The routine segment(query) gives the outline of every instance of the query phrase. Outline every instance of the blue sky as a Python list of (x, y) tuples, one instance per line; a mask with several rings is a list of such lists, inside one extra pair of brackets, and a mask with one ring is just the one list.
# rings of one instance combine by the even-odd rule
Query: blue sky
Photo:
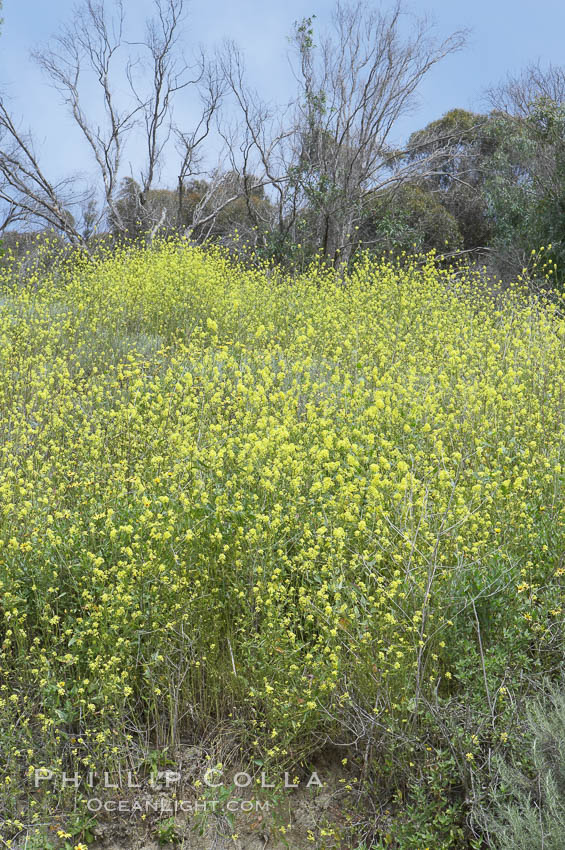
[[(455, 0), (420, 0), (406, 5), (418, 15), (428, 15), (435, 23), (438, 37), (445, 37), (456, 29), (470, 28), (467, 47), (436, 66), (422, 85), (418, 109), (402, 121), (397, 132), (399, 140), (455, 106), (480, 111), (484, 106), (482, 98), (485, 87), (502, 79), (508, 71), (516, 72), (532, 61), (564, 63), (565, 3), (561, 0), (473, 0), (469, 3)], [(46, 84), (39, 71), (29, 59), (29, 51), (42, 43), (73, 14), (75, 0), (3, 0), (4, 25), (0, 40), (0, 90), (10, 98), (14, 114), (22, 116), (22, 127), (33, 127), (42, 164), (47, 174), (59, 177), (71, 170), (89, 170), (90, 164), (82, 143), (55, 92)], [(318, 26), (329, 20), (333, 3), (328, 0), (231, 0), (191, 0), (186, 30), (188, 44), (212, 47), (226, 37), (232, 38), (244, 49), (251, 79), (264, 95), (274, 100), (287, 98), (291, 95), (287, 37), (294, 20), (316, 13)], [(151, 6), (150, 0), (125, 0), (125, 9), (141, 20)], [(166, 170), (162, 182), (171, 182), (172, 174)], [(190, 122), (190, 109), (188, 105), (182, 118)]]

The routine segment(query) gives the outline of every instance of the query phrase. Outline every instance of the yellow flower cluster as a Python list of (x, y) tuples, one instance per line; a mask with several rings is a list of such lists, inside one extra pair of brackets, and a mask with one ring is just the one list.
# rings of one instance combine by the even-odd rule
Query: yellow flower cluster
[(551, 639), (551, 622), (563, 616), (557, 570), (564, 547), (563, 478), (565, 385), (564, 324), (557, 307), (533, 300), (517, 284), (499, 304), (472, 275), (439, 270), (433, 259), (402, 264), (365, 260), (346, 279), (318, 267), (293, 280), (266, 268), (239, 268), (221, 254), (170, 241), (150, 249), (115, 249), (90, 258), (75, 256), (19, 283), (8, 266), (0, 282), (0, 729), (11, 730), (7, 745), (15, 765), (45, 763), (48, 746), (60, 752), (75, 733), (74, 753), (88, 766), (98, 753), (118, 758), (127, 731), (150, 728), (161, 744), (208, 717), (230, 716), (262, 754), (280, 760), (314, 740), (313, 730), (335, 730), (354, 702), (377, 714), (407, 715), (423, 693), (458, 688), (461, 633), (473, 641), (480, 621), (484, 653), (505, 631), (525, 634), (520, 653)]

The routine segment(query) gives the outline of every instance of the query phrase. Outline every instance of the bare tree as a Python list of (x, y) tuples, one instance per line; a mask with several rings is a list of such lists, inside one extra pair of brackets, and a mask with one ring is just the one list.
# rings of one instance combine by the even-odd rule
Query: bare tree
[[(72, 21), (56, 36), (48, 47), (34, 52), (34, 57), (62, 97), (93, 154), (103, 186), (104, 210), (114, 230), (126, 234), (135, 226), (153, 234), (164, 222), (166, 214), (145, 201), (159, 175), (164, 152), (173, 134), (173, 102), (182, 90), (204, 86), (203, 112), (193, 131), (175, 134), (186, 143), (181, 173), (187, 173), (187, 163), (206, 137), (213, 113), (218, 108), (221, 93), (218, 87), (206, 97), (206, 86), (210, 81), (205, 58), (201, 53), (190, 66), (180, 53), (186, 0), (154, 0), (154, 16), (145, 22), (145, 35), (143, 41), (131, 41), (126, 38), (123, 0), (115, 0), (109, 12), (103, 0), (85, 0)], [(133, 206), (128, 205), (132, 220), (124, 220), (120, 196), (125, 152), (135, 130), (135, 142), (142, 140), (144, 162), (136, 171), (130, 168), (130, 180), (140, 187)], [(100, 95), (97, 114), (86, 92), (94, 79)]]
[(205, 67), (205, 60), (202, 55), (195, 68), (196, 74), (193, 78), (187, 78), (187, 74), (190, 70), (187, 64), (180, 59), (176, 50), (181, 33), (184, 0), (155, 0), (157, 18), (146, 21), (146, 41), (141, 45), (149, 51), (152, 78), (150, 93), (144, 97), (138, 94), (131, 73), (130, 81), (143, 115), (146, 149), (146, 163), (142, 176), (142, 189), (145, 193), (152, 187), (164, 148), (170, 137), (172, 129), (172, 99), (177, 92), (192, 85), (197, 85), (202, 77)]
[(38, 222), (44, 226), (65, 234), (72, 242), (80, 243), (81, 235), (76, 226), (71, 209), (84, 200), (84, 193), (80, 192), (72, 179), (65, 179), (55, 184), (46, 177), (39, 164), (31, 135), (20, 130), (14, 122), (3, 101), (0, 100), (0, 199), (3, 203), (2, 217), (0, 227), (0, 231), (17, 222)]
[[(105, 202), (119, 230), (123, 227), (115, 202), (124, 145), (128, 135), (134, 124), (134, 119), (141, 107), (136, 103), (123, 108), (118, 108), (112, 84), (114, 67), (118, 59), (123, 37), (124, 13), (122, 0), (115, 0), (115, 15), (109, 19), (103, 2), (87, 0), (75, 16), (72, 23), (65, 26), (48, 47), (34, 51), (33, 56), (54, 86), (60, 93), (95, 158), (103, 184)], [(105, 126), (101, 126), (86, 110), (83, 85), (89, 73), (95, 76), (102, 96)], [(128, 59), (126, 71), (131, 66)]]
[[(204, 165), (203, 145), (209, 139), (214, 128), (213, 123), (225, 95), (226, 87), (219, 68), (216, 63), (210, 62), (202, 55), (200, 61), (202, 71), (199, 82), (200, 112), (199, 120), (190, 129), (175, 127), (176, 147), (180, 160), (177, 181), (177, 225), (180, 230), (193, 231), (197, 223), (194, 218), (189, 224), (185, 220), (185, 190), (187, 182), (209, 174)], [(210, 185), (207, 191), (213, 194), (213, 187), (218, 183), (216, 176), (220, 169), (212, 169)]]
[(558, 105), (565, 104), (565, 68), (551, 64), (544, 69), (539, 62), (528, 66), (520, 73), (516, 75), (509, 75), (505, 81), (487, 89), (485, 95), (487, 103), (495, 110), (517, 118), (526, 118), (530, 115), (535, 102), (541, 98), (551, 101)]
[(414, 106), (414, 96), (419, 83), (437, 62), (462, 47), (465, 35), (459, 31), (443, 41), (437, 42), (425, 20), (415, 19), (411, 35), (404, 35), (404, 10), (400, 0), (389, 11), (374, 10), (363, 0), (352, 5), (338, 2), (333, 13), (333, 32), (316, 44), (312, 17), (295, 25), (293, 43), (298, 60), (296, 72), (297, 93), (293, 103), (283, 112), (264, 105), (246, 84), (241, 56), (232, 45), (224, 51), (225, 74), (242, 116), (247, 141), (255, 156), (247, 158), (256, 170), (259, 165), (277, 200), (280, 231), (290, 229), (307, 209), (314, 236), (324, 255), (333, 260), (346, 259), (352, 244), (350, 234), (363, 217), (366, 204), (379, 188), (407, 179), (408, 168), (395, 169), (390, 135), (398, 119)]
[(223, 127), (223, 138), (228, 151), (232, 170), (239, 174), (249, 203), (252, 193), (259, 187), (270, 187), (273, 203), (266, 217), (257, 222), (267, 231), (276, 230), (281, 238), (292, 236), (298, 213), (298, 194), (292, 179), (292, 169), (296, 158), (295, 149), (297, 132), (294, 113), (295, 103), (291, 102), (283, 107), (267, 104), (247, 83), (243, 55), (234, 42), (226, 41), (220, 54), (219, 61), (223, 76), (234, 99), (240, 120), (227, 131)]

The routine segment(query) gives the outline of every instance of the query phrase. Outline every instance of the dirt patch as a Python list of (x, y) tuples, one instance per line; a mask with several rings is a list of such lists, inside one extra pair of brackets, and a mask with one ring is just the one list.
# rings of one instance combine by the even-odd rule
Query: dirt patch
[(306, 848), (329, 848), (341, 846), (340, 837), (343, 833), (354, 793), (340, 762), (327, 758), (299, 777), (289, 775), (281, 778), (274, 788), (237, 787), (234, 777), (245, 783), (245, 769), (238, 773), (232, 769), (223, 778), (225, 782), (220, 787), (206, 790), (206, 794), (188, 793), (183, 789), (156, 794), (143, 794), (115, 797), (95, 814), (93, 850), (154, 850), (174, 846), (189, 850), (302, 850)]

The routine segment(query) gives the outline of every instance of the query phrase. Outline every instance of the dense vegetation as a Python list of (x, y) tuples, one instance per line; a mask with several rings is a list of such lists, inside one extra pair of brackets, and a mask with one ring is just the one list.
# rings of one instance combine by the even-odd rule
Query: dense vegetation
[[(563, 316), (559, 301), (539, 300), (520, 279), (502, 297), (467, 269), (442, 269), (432, 255), (395, 260), (360, 258), (347, 275), (317, 264), (293, 278), (271, 265), (239, 266), (218, 251), (169, 240), (153, 247), (77, 253), (37, 271), (29, 264), (6, 266), (1, 281), (0, 334), (0, 753), (6, 774), (1, 789), (5, 838), (42, 833), (54, 812), (63, 817), (61, 835), (77, 835), (64, 814), (81, 807), (81, 792), (33, 790), (29, 784), (36, 768), (113, 770), (146, 763), (150, 753), (204, 740), (213, 760), (291, 769), (338, 745), (344, 777), (361, 785), (354, 835), (344, 823), (312, 838), (318, 847), (353, 846), (355, 840), (401, 849), (493, 847), (508, 828), (503, 800), (493, 801), (490, 793), (504, 788), (502, 761), (536, 778), (524, 702), (560, 681), (565, 645), (563, 596), (565, 539)], [(526, 812), (535, 827), (535, 797)], [(520, 818), (527, 792), (510, 817)]]

